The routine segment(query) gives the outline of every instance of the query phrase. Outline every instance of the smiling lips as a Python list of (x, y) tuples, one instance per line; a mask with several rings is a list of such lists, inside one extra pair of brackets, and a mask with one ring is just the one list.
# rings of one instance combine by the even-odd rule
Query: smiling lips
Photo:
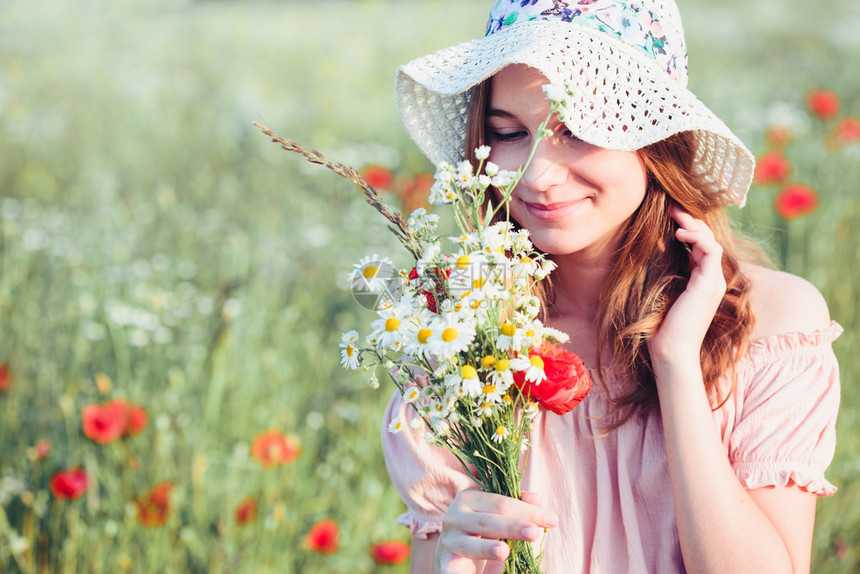
[(589, 198), (585, 197), (578, 200), (566, 202), (546, 204), (523, 202), (531, 216), (542, 221), (558, 221), (566, 218)]

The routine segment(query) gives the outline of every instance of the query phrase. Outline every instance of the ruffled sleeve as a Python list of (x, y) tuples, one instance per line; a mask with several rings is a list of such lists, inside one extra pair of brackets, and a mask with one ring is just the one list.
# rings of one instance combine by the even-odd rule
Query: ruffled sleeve
[(839, 372), (837, 360), (832, 349), (832, 343), (843, 331), (834, 321), (828, 328), (810, 333), (794, 333), (774, 336), (754, 341), (737, 368), (737, 385), (722, 421), (724, 439), (733, 468), (744, 488), (779, 487), (795, 484), (805, 491), (822, 496), (832, 495), (837, 488), (825, 478), (825, 471), (833, 458), (835, 447), (835, 424), (840, 398)]
[[(466, 474), (458, 460), (445, 448), (429, 444), (423, 437), (424, 424), (415, 412), (413, 407), (403, 400), (399, 392), (395, 392), (383, 417), (382, 442), (385, 461), (392, 482), (409, 510), (397, 519), (397, 523), (408, 527), (414, 537), (425, 538), (429, 534), (441, 531), (442, 519), (456, 494), (462, 490), (477, 487), (473, 480)], [(390, 423), (397, 419), (401, 420), (403, 430), (393, 433), (389, 431)], [(418, 431), (412, 428), (413, 420), (419, 422)]]

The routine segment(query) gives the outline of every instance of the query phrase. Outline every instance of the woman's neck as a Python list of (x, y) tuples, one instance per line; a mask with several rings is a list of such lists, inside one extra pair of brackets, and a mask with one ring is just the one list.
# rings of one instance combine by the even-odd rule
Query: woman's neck
[(600, 296), (612, 268), (610, 257), (596, 257), (582, 252), (560, 256), (553, 256), (553, 260), (558, 266), (551, 274), (554, 296), (553, 302), (548, 311), (552, 317), (594, 324), (598, 313)]

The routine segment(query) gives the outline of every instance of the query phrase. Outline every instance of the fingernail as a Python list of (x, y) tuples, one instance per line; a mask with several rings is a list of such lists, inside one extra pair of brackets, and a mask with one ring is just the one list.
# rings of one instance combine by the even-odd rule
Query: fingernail
[(543, 517), (543, 523), (548, 527), (553, 527), (557, 525), (559, 520), (557, 515), (553, 514), (548, 514)]
[(507, 558), (509, 551), (509, 549), (507, 545), (503, 543), (500, 543), (493, 546), (492, 552), (498, 559), (503, 560)]
[(525, 540), (536, 540), (539, 534), (539, 531), (537, 527), (530, 525), (522, 529), (522, 535)]

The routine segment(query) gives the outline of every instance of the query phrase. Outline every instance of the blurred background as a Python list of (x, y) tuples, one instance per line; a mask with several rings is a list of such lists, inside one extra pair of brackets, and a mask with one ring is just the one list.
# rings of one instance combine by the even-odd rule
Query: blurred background
[[(360, 170), (407, 212), (421, 204), (431, 168), (402, 130), (393, 97), (394, 70), (412, 58), (482, 35), (490, 2), (475, 0), (355, 0), (256, 2), (169, 0), (4, 0), (0, 5), (0, 572), (407, 572), (401, 561), (409, 536), (394, 520), (405, 508), (387, 478), (379, 444), (379, 421), (393, 386), (370, 389), (361, 373), (342, 371), (338, 346), (342, 331), (365, 328), (372, 316), (353, 301), (346, 278), (359, 258), (377, 252), (407, 263), (378, 214), (364, 203), (357, 188), (280, 150), (251, 123), (257, 122)], [(819, 500), (812, 572), (860, 572), (860, 435), (857, 344), (860, 269), (856, 265), (860, 171), (860, 4), (852, 0), (803, 5), (787, 0), (679, 0), (689, 43), (691, 89), (749, 145), (761, 162), (747, 208), (732, 212), (740, 224), (768, 247), (777, 265), (810, 280), (823, 292), (845, 332), (835, 345), (843, 371), (838, 450), (827, 477), (840, 488), (835, 497)]]

